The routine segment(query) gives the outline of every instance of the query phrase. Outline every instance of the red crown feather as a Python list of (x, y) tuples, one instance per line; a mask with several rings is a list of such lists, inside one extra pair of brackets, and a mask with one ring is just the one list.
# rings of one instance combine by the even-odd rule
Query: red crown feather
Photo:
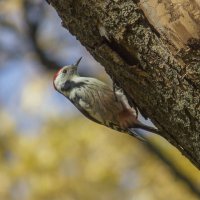
[(54, 74), (53, 81), (53, 85), (56, 90), (57, 90), (54, 82), (55, 80), (62, 68), (60, 69)]

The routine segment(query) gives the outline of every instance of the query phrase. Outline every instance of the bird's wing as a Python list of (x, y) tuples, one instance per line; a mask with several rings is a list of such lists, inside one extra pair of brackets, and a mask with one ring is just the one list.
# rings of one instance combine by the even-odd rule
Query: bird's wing
[[(80, 111), (88, 118), (98, 123), (108, 126), (119, 127), (116, 129), (121, 129), (125, 130), (128, 128), (132, 128), (140, 122), (137, 119), (135, 109), (131, 108), (126, 97), (121, 90), (118, 90), (114, 93), (112, 89), (109, 86), (98, 80), (93, 78), (87, 78), (84, 83), (81, 87), (76, 87), (76, 89), (72, 90), (69, 98)], [(115, 129), (117, 128), (112, 128)]]
[(121, 103), (117, 100), (116, 99), (112, 89), (102, 82), (96, 79), (95, 79), (90, 78), (93, 80), (87, 79), (91, 82), (86, 83), (81, 87), (75, 89), (77, 90), (72, 91), (70, 96), (69, 97), (69, 98), (74, 104), (84, 115), (90, 119), (93, 118), (92, 120), (99, 123), (105, 124), (105, 121), (109, 121), (115, 124), (117, 124), (116, 120), (115, 119), (120, 110), (124, 110), (123, 109), (122, 103)]

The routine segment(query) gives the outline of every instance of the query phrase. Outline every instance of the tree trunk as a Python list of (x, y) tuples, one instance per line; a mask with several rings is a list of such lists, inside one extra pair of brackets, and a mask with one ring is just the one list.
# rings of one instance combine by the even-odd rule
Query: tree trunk
[(97, 0), (50, 0), (50, 2), (57, 11), (62, 20), (62, 25), (68, 29), (86, 48), (93, 56), (98, 61), (102, 64), (115, 83), (123, 89), (132, 104), (136, 105), (144, 116), (149, 117), (152, 121), (161, 131), (161, 135), (176, 147), (200, 169), (200, 3), (196, 0), (184, 0), (173, 3), (169, 0), (145, 0), (141, 1), (137, 0), (111, 0), (107, 1)]

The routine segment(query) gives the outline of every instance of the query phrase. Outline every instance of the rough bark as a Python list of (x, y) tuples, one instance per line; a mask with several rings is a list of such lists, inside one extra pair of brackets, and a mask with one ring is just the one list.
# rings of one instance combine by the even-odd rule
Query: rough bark
[[(176, 25), (170, 24), (175, 21), (159, 24), (159, 29), (151, 19), (151, 15), (147, 13), (148, 9), (147, 2), (151, 3), (150, 1), (126, 0), (112, 0), (108, 1), (98, 0), (50, 0), (50, 2), (57, 11), (62, 20), (62, 25), (68, 29), (105, 68), (107, 72), (111, 77), (125, 92), (132, 103), (136, 105), (145, 116), (149, 117), (152, 121), (161, 131), (161, 135), (176, 147), (200, 169), (200, 64), (200, 32), (199, 27), (200, 21), (198, 11), (195, 6), (196, 16), (187, 10), (181, 7), (194, 24), (192, 26), (194, 30), (193, 34), (182, 34), (184, 25), (184, 20), (182, 19), (182, 28), (175, 30)], [(164, 1), (160, 0), (156, 1), (158, 5), (162, 4), (166, 10), (170, 10), (172, 14), (177, 12), (182, 16), (172, 5), (169, 9), (170, 0)], [(191, 4), (200, 5), (194, 0), (190, 0)], [(171, 33), (167, 35), (166, 30), (173, 32), (173, 38)], [(173, 19), (177, 22), (180, 18)], [(182, 2), (188, 2), (188, 0), (182, 0)], [(157, 9), (156, 4), (153, 8)]]

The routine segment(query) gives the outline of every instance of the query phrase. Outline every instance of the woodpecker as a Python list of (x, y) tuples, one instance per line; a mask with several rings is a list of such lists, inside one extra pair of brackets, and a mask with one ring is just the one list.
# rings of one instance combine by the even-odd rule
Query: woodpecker
[(77, 109), (84, 115), (91, 120), (99, 124), (103, 125), (120, 132), (127, 133), (143, 141), (145, 139), (140, 135), (133, 130), (137, 128), (145, 130), (151, 132), (158, 133), (158, 130), (152, 127), (146, 125), (140, 122), (137, 118), (137, 113), (135, 109), (130, 106), (126, 97), (123, 93), (121, 89), (114, 90), (110, 87), (97, 79), (89, 77), (83, 77), (79, 76), (78, 71), (78, 66), (82, 58), (79, 58), (76, 64), (65, 66), (58, 71), (54, 76), (53, 82), (54, 88), (72, 102)]

